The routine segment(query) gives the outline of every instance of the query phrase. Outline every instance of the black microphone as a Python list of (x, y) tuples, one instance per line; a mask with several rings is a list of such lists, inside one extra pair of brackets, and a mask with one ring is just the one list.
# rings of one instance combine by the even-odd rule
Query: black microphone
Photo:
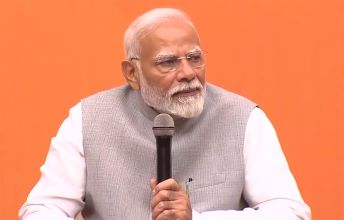
[(157, 155), (157, 182), (159, 183), (163, 181), (172, 177), (172, 171), (171, 152), (171, 148), (172, 136), (175, 130), (174, 122), (171, 116), (167, 114), (159, 114), (154, 118), (153, 127), (152, 129), (156, 139)]

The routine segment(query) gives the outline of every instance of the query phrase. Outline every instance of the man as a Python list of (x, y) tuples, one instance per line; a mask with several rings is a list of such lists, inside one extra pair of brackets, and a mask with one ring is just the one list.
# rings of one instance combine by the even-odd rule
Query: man
[[(251, 101), (205, 82), (205, 53), (202, 49), (197, 31), (186, 15), (181, 11), (174, 9), (156, 9), (146, 13), (134, 21), (127, 30), (124, 38), (127, 60), (122, 62), (123, 73), (129, 85), (96, 94), (83, 100), (71, 109), (69, 117), (63, 123), (56, 137), (52, 139), (51, 147), (45, 163), (41, 168), (42, 176), (20, 211), (21, 219), (73, 219), (80, 211), (85, 219), (178, 219), (187, 220), (191, 219), (268, 220), (310, 220), (310, 208), (303, 202), (294, 179), (289, 169), (273, 128), (263, 112)], [(176, 130), (173, 140), (173, 177), (158, 184), (154, 178), (156, 158), (155, 139), (151, 129), (154, 117), (160, 113), (168, 113), (174, 118)]]

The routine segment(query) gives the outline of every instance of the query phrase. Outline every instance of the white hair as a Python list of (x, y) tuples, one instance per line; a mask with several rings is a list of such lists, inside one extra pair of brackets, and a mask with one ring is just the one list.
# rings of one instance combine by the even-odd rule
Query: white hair
[(194, 28), (194, 25), (185, 13), (177, 9), (171, 8), (158, 8), (147, 12), (142, 15), (133, 21), (127, 29), (124, 36), (124, 45), (125, 49), (126, 59), (139, 58), (141, 49), (140, 44), (140, 40), (142, 39), (159, 25), (164, 22), (170, 19), (179, 19), (184, 21), (192, 27)]

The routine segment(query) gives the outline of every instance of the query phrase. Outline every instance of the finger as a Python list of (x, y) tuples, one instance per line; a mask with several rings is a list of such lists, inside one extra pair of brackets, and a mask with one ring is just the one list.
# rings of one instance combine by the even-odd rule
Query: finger
[(155, 193), (157, 193), (163, 190), (170, 190), (175, 191), (179, 191), (183, 188), (173, 179), (171, 178), (169, 179), (168, 179), (159, 183), (158, 183), (154, 189)]
[(150, 179), (150, 187), (152, 191), (156, 186), (157, 184), (157, 182), (155, 178), (151, 178), (153, 179)]
[(165, 201), (169, 201), (174, 200), (173, 195), (171, 195), (173, 191), (164, 190), (162, 191), (158, 192), (160, 193), (153, 194), (153, 196), (151, 200), (151, 208), (153, 209), (161, 202)]
[(179, 201), (165, 201), (163, 202), (158, 204), (152, 211), (152, 215), (153, 219), (160, 219), (158, 218), (167, 219), (186, 219), (184, 218), (174, 218), (177, 216), (188, 216), (187, 212), (188, 213), (191, 213), (191, 207), (187, 206), (187, 204), (184, 204)]
[(192, 220), (192, 212), (188, 211), (183, 211), (172, 209), (168, 209), (170, 210), (165, 210), (158, 215), (155, 219), (156, 220), (166, 220), (175, 219), (182, 220), (180, 219), (187, 220)]
[(165, 220), (174, 219), (178, 219), (175, 213), (175, 210), (165, 210), (159, 214), (155, 219), (158, 220)]
[(159, 203), (169, 201), (179, 201), (179, 203), (183, 201), (185, 201), (184, 203), (186, 204), (189, 199), (184, 191), (179, 191), (163, 190), (153, 196), (151, 202), (151, 208), (154, 209)]
[(158, 203), (152, 210), (152, 215), (153, 219), (156, 219), (160, 214), (161, 216), (161, 213), (167, 210), (171, 210), (177, 206), (173, 203), (177, 203), (174, 201), (162, 201)]

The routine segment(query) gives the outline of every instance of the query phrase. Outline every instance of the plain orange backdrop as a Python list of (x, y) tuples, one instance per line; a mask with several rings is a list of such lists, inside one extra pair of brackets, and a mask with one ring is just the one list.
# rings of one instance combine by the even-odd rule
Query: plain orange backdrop
[(39, 167), (44, 162), (51, 138), (55, 135), (62, 121), (68, 115), (68, 109), (82, 98), (95, 92), (125, 83), (120, 71), (120, 62), (123, 58), (122, 35), (131, 20), (143, 12), (155, 7), (177, 7), (186, 11), (193, 20), (200, 33), (203, 48), (207, 51), (207, 79), (211, 82), (250, 98), (259, 104), (272, 121), (277, 131), (285, 153), (305, 201), (311, 206), (314, 220), (344, 220), (344, 161), (344, 6), (344, 0), (284, 0), (280, 1), (266, 0), (234, 0), (192, 1), (163, 0), (127, 1), (105, 0), (61, 0), (57, 1), (23, 0), (0, 0), (0, 7), (0, 159), (0, 219), (16, 219), (19, 208), (40, 176)]

